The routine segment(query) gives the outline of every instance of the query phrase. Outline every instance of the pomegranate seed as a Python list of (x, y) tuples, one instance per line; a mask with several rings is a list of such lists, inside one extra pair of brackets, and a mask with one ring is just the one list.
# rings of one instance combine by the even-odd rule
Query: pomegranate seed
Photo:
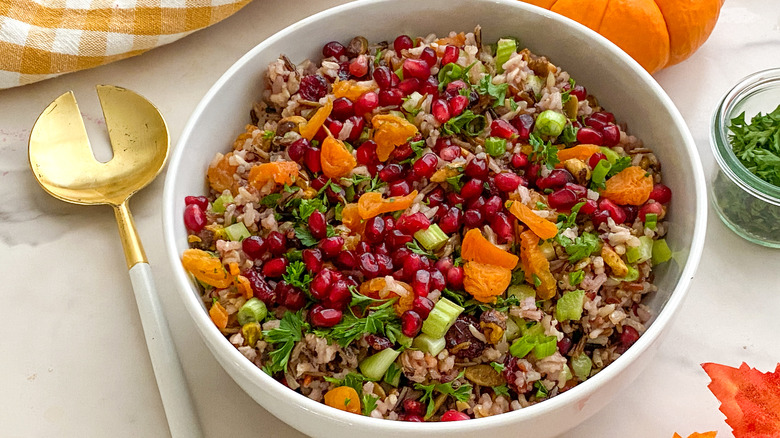
[(548, 202), (550, 207), (556, 209), (569, 209), (574, 206), (577, 202), (578, 197), (573, 191), (565, 188), (564, 189), (560, 189), (554, 192), (548, 196)]
[(380, 253), (379, 254), (378, 249), (375, 249), (375, 256), (376, 260), (379, 270), (378, 276), (392, 275), (394, 267), (391, 259), (389, 255)]
[(495, 176), (495, 182), (496, 186), (500, 191), (505, 192), (511, 192), (517, 189), (521, 182), (520, 176), (513, 173), (506, 172), (508, 173), (502, 173)]
[(564, 189), (568, 189), (574, 192), (578, 199), (585, 198), (587, 195), (587, 188), (581, 185), (573, 183), (568, 183), (564, 185)]
[(418, 90), (420, 87), (420, 80), (413, 78), (407, 78), (402, 81), (397, 86), (402, 92), (404, 96), (407, 96)]
[(418, 231), (427, 229), (430, 225), (430, 221), (421, 211), (413, 214), (407, 214), (400, 216), (396, 224), (396, 229), (404, 233), (411, 235)]
[(593, 224), (597, 228), (602, 224), (607, 223), (610, 217), (610, 213), (605, 210), (601, 210), (592, 214), (591, 217)]
[(480, 179), (474, 178), (465, 183), (461, 189), (461, 195), (466, 199), (472, 199), (477, 197), (481, 195), (484, 189), (484, 182)]
[(400, 161), (405, 159), (411, 156), (414, 153), (408, 141), (396, 147), (391, 154), (393, 158)]
[(345, 97), (341, 97), (334, 100), (333, 103), (333, 108), (330, 116), (337, 120), (345, 120), (350, 116), (354, 115), (354, 106), (352, 102)]
[(341, 310), (331, 309), (324, 308), (322, 305), (315, 305), (309, 313), (310, 319), (313, 325), (320, 327), (333, 327), (341, 321), (343, 315)]
[(401, 330), (404, 335), (411, 338), (415, 336), (419, 333), (422, 326), (422, 319), (420, 315), (413, 310), (406, 310), (401, 316)]
[(496, 119), (491, 123), (490, 132), (491, 136), (493, 136), (506, 139), (510, 139), (514, 135), (518, 134), (518, 130), (507, 121), (502, 119)]
[(365, 125), (365, 120), (363, 117), (355, 115), (348, 118), (347, 121), (352, 123), (352, 127), (350, 133), (346, 139), (350, 142), (354, 142), (358, 140), (362, 133), (363, 129)]
[(464, 269), (460, 266), (453, 266), (447, 273), (446, 279), (449, 286), (453, 289), (457, 290), (462, 289), (463, 285), (464, 275)]
[(633, 224), (638, 214), (638, 207), (633, 205), (626, 205), (622, 207), (624, 211), (626, 214), (626, 218), (624, 222), (628, 224)]
[(273, 231), (265, 238), (266, 247), (272, 254), (278, 256), (282, 254), (286, 251), (286, 237), (282, 234), (277, 231)]
[(360, 254), (371, 252), (371, 247), (368, 242), (362, 241), (357, 244), (355, 252), (359, 255)]
[(313, 273), (321, 271), (322, 265), (322, 252), (318, 249), (304, 249), (302, 252), (302, 259), (305, 266), (308, 271)]
[(464, 171), (466, 175), (472, 178), (478, 178), (483, 179), (488, 176), (489, 170), (487, 160), (480, 158), (472, 158), (467, 164)]
[(339, 268), (350, 270), (357, 268), (358, 260), (357, 255), (354, 251), (350, 250), (346, 250), (339, 253), (336, 258), (335, 263)]
[(483, 221), (482, 213), (478, 210), (468, 209), (464, 215), (464, 223), (467, 228), (476, 228), (482, 225)]
[(242, 240), (242, 249), (247, 256), (252, 259), (256, 259), (261, 258), (266, 251), (266, 247), (264, 239), (259, 236), (250, 236)]
[(657, 202), (663, 204), (669, 203), (671, 199), (672, 193), (671, 189), (667, 186), (663, 184), (659, 183), (654, 185), (652, 190), (648, 198), (654, 200)]
[(602, 131), (603, 140), (603, 144), (608, 147), (616, 146), (620, 141), (620, 131), (617, 125), (611, 124), (604, 127)]
[(351, 75), (357, 78), (361, 78), (368, 73), (368, 69), (369, 59), (367, 55), (361, 54), (352, 61), (349, 66), (349, 70)]
[(287, 147), (287, 154), (291, 160), (299, 163), (303, 160), (306, 148), (309, 147), (310, 144), (308, 140), (302, 138), (295, 141)]
[(423, 265), (420, 255), (410, 252), (405, 258), (402, 262), (404, 272), (413, 275), (418, 271), (422, 269)]
[(329, 269), (324, 269), (315, 276), (310, 285), (310, 292), (315, 299), (321, 300), (327, 297), (330, 289), (331, 285), (335, 280), (333, 271)]
[(335, 41), (331, 41), (323, 46), (322, 53), (324, 57), (331, 57), (340, 58), (341, 56), (346, 54), (346, 48), (339, 42)]
[(605, 160), (607, 159), (606, 155), (602, 153), (594, 153), (588, 160), (588, 164), (593, 170), (597, 166), (600, 161)]
[(444, 53), (441, 60), (441, 66), (444, 66), (448, 64), (457, 62), (460, 53), (460, 49), (456, 46), (447, 45), (445, 48)]
[(608, 123), (602, 120), (591, 115), (591, 116), (585, 118), (585, 124), (600, 133)]
[(392, 231), (386, 235), (386, 242), (389, 247), (394, 249), (399, 248), (405, 247), (405, 245), (413, 240), (413, 237), (402, 232), (396, 229)]
[(402, 68), (404, 78), (416, 78), (420, 80), (424, 80), (428, 78), (431, 74), (431, 66), (422, 59), (405, 59), (403, 63)]
[(307, 302), (306, 296), (301, 289), (289, 285), (284, 281), (282, 281), (277, 284), (275, 291), (276, 291), (276, 302), (280, 305), (286, 307), (290, 310), (295, 311), (299, 310), (305, 306)]
[(459, 229), (462, 224), (463, 220), (463, 214), (461, 210), (455, 207), (451, 207), (447, 212), (441, 219), (438, 224), (441, 230), (446, 234), (451, 234), (455, 232)]
[(423, 50), (420, 56), (420, 60), (424, 61), (427, 65), (427, 66), (431, 67), (435, 66), (438, 60), (436, 53), (432, 48), (426, 46)]
[(587, 99), (587, 92), (586, 88), (580, 85), (575, 85), (570, 94), (573, 96), (577, 97), (578, 101), (582, 101)]
[(387, 216), (384, 218), (385, 224), (385, 228), (386, 232), (389, 232), (395, 229), (395, 221), (393, 217), (391, 216)]
[(593, 119), (598, 120), (606, 124), (607, 123), (613, 123), (615, 122), (615, 118), (613, 114), (609, 112), (601, 111), (593, 113), (590, 117)]
[(434, 173), (438, 164), (438, 157), (433, 153), (427, 153), (414, 162), (413, 166), (413, 170), (415, 174), (419, 177), (424, 178), (430, 178)]
[(432, 208), (440, 205), (444, 200), (444, 190), (440, 187), (438, 187), (433, 190), (424, 198), (428, 204), (428, 206)]
[(385, 223), (383, 219), (379, 216), (375, 216), (367, 221), (366, 224), (364, 234), (365, 237), (368, 242), (376, 243), (380, 242), (384, 238), (385, 228)]
[(427, 318), (434, 306), (433, 302), (425, 296), (418, 295), (414, 300), (412, 306), (412, 310), (415, 312), (424, 320)]
[(516, 128), (519, 140), (529, 140), (530, 134), (533, 130), (535, 122), (532, 116), (525, 114), (521, 114), (510, 121), (511, 124)]
[(566, 337), (565, 337), (556, 343), (559, 351), (562, 355), (566, 355), (570, 350), (572, 346), (572, 342), (570, 338)]
[(337, 120), (333, 120), (327, 124), (328, 129), (334, 137), (338, 137), (338, 136), (342, 129), (344, 124), (341, 121)]
[(253, 295), (262, 301), (267, 305), (271, 305), (275, 300), (275, 291), (271, 289), (259, 272), (254, 269), (251, 269), (243, 273), (249, 282), (253, 292)]
[(357, 162), (363, 165), (375, 164), (379, 163), (379, 160), (376, 151), (377, 144), (372, 140), (369, 140), (364, 142), (361, 146), (357, 148), (356, 153), (356, 158)]
[(405, 196), (411, 193), (412, 189), (410, 183), (404, 180), (392, 182), (389, 186), (389, 190), (390, 196)]
[(434, 97), (438, 97), (438, 81), (436, 76), (429, 76), (426, 80), (422, 82), (419, 92), (424, 95), (430, 95)]
[(508, 217), (505, 213), (501, 212), (497, 212), (491, 220), (490, 223), (491, 228), (495, 231), (500, 240), (505, 242), (513, 240), (513, 230), (512, 225)]
[(265, 262), (262, 268), (263, 275), (267, 276), (265, 277), (276, 278), (281, 277), (286, 271), (288, 264), (288, 260), (283, 257), (278, 257)]
[(638, 212), (638, 216), (641, 221), (644, 222), (646, 221), (646, 214), (656, 214), (656, 218), (662, 218), (664, 213), (662, 204), (658, 202), (648, 202), (641, 207)]
[(209, 202), (207, 197), (203, 196), (187, 196), (184, 198), (185, 202), (185, 206), (194, 204), (199, 206), (204, 212), (208, 207)]
[(324, 256), (328, 258), (332, 258), (336, 256), (343, 248), (344, 244), (344, 239), (339, 236), (333, 236), (322, 240), (319, 245), (319, 246), (322, 251)]
[(450, 146), (443, 148), (440, 152), (440, 156), (444, 161), (450, 162), (461, 156), (461, 150), (459, 146)]
[(430, 290), (435, 290), (442, 291), (446, 286), (446, 281), (445, 277), (443, 273), (436, 269), (430, 270), (431, 275), (430, 286)]
[(403, 99), (404, 95), (403, 91), (398, 88), (392, 88), (390, 89), (384, 89), (379, 92), (378, 102), (380, 106), (399, 106), (403, 103)]
[(625, 222), (627, 218), (626, 212), (619, 206), (612, 201), (603, 197), (599, 202), (599, 208), (602, 210), (607, 211), (616, 224), (621, 224)]
[(390, 88), (392, 85), (392, 78), (393, 72), (389, 67), (385, 66), (380, 66), (375, 68), (372, 76), (381, 90)]
[(358, 261), (358, 268), (365, 277), (370, 279), (378, 276), (379, 272), (379, 266), (377, 262), (376, 257), (371, 253), (364, 253), (359, 256)]
[(392, 182), (401, 179), (403, 175), (403, 169), (401, 165), (397, 164), (389, 164), (379, 171), (379, 179), (385, 182)]
[(623, 352), (633, 345), (639, 338), (640, 336), (636, 329), (627, 325), (623, 325), (623, 331), (620, 335), (620, 348)]
[(312, 146), (305, 149), (304, 156), (304, 163), (308, 170), (315, 174), (321, 172), (321, 154), (320, 149)]
[(351, 293), (348, 285), (346, 281), (342, 279), (339, 279), (334, 282), (329, 290), (327, 299), (325, 300), (324, 304), (335, 309), (344, 309), (351, 299)]
[(414, 279), (412, 283), (413, 293), (414, 291), (415, 296), (422, 297), (427, 297), (430, 290), (430, 272), (423, 270), (419, 270), (414, 275)]
[(557, 189), (574, 180), (570, 172), (564, 169), (555, 169), (546, 177), (539, 178), (536, 182), (537, 187), (542, 190), (551, 189)]
[(434, 268), (441, 272), (442, 274), (446, 274), (446, 272), (453, 266), (453, 262), (451, 257), (445, 257), (438, 260), (434, 263)]
[(308, 227), (313, 237), (318, 240), (324, 239), (327, 235), (327, 220), (324, 214), (318, 210), (316, 210), (309, 216), (308, 223)]
[(450, 99), (448, 104), (451, 116), (457, 116), (461, 114), (465, 110), (469, 103), (468, 97), (460, 95), (455, 95)]
[(402, 266), (404, 261), (412, 252), (408, 248), (404, 247), (398, 249), (391, 254), (391, 258), (394, 266)]
[(451, 113), (446, 101), (442, 99), (436, 99), (431, 105), (431, 112), (434, 116), (438, 122), (443, 124), (447, 122), (451, 117)]
[(303, 99), (311, 101), (317, 101), (327, 94), (329, 85), (326, 79), (319, 75), (309, 75), (301, 79), (298, 93)]
[(362, 116), (373, 111), (374, 109), (378, 107), (379, 102), (377, 92), (369, 91), (360, 96), (356, 101), (354, 105), (354, 111), (357, 116)]
[(423, 405), (420, 401), (409, 399), (405, 399), (403, 402), (403, 406), (404, 412), (408, 415), (416, 415), (422, 417), (425, 411)]
[(400, 58), (401, 54), (401, 50), (407, 50), (412, 48), (414, 44), (412, 38), (406, 35), (399, 35), (394, 41), (393, 46), (395, 51)]
[(510, 161), (512, 166), (517, 169), (524, 168), (528, 163), (528, 156), (522, 152), (513, 154)]
[(193, 232), (198, 233), (206, 226), (207, 220), (204, 210), (197, 204), (191, 204), (185, 206), (183, 217), (184, 223), (187, 229)]
[(468, 414), (455, 410), (447, 410), (442, 416), (440, 420), (446, 422), (452, 421), (456, 421), (469, 420), (470, 418)]
[(588, 199), (588, 201), (587, 199), (581, 208), (580, 207), (579, 213), (590, 215), (594, 213), (597, 210), (598, 206), (597, 202), (594, 200)]
[(412, 422), (425, 422), (424, 418), (422, 416), (418, 415), (405, 415), (402, 419), (403, 421)]
[(525, 174), (529, 181), (535, 184), (540, 175), (541, 171), (541, 165), (537, 163), (533, 163), (528, 166)]
[(595, 129), (590, 127), (583, 127), (578, 130), (576, 138), (578, 143), (585, 144), (593, 144), (599, 146), (603, 144), (603, 138), (602, 134)]

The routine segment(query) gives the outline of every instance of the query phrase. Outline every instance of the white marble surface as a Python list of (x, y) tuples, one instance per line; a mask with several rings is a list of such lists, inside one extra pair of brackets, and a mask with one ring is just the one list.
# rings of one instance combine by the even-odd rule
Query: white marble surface
[[(133, 59), (0, 93), (0, 270), (4, 284), (0, 292), (0, 435), (7, 437), (168, 437), (168, 433), (110, 208), (73, 206), (50, 198), (37, 186), (27, 165), (27, 138), (38, 113), (63, 91), (74, 89), (92, 135), (102, 135), (100, 111), (92, 87), (105, 82), (131, 88), (155, 102), (167, 119), (174, 142), (195, 105), (214, 81), (243, 53), (280, 28), (342, 1), (256, 0), (238, 14), (206, 30)], [(710, 381), (698, 364), (711, 361), (737, 366), (743, 361), (763, 371), (772, 371), (780, 358), (780, 318), (776, 318), (780, 303), (780, 252), (749, 244), (727, 230), (710, 209), (708, 238), (699, 270), (678, 320), (650, 367), (639, 377), (631, 391), (618, 395), (610, 406), (563, 437), (671, 437), (672, 433), (717, 430), (719, 437), (732, 436), (715, 399), (706, 386)], [(726, 0), (718, 25), (707, 43), (690, 60), (654, 75), (681, 111), (695, 139), (709, 180), (715, 168), (708, 141), (709, 119), (720, 96), (741, 77), (758, 70), (777, 66), (780, 61), (780, 4), (775, 0)], [(162, 177), (135, 197), (131, 203), (207, 437), (302, 437), (252, 401), (221, 369), (201, 341), (173, 289), (162, 243), (160, 211)], [(96, 151), (98, 157), (107, 157), (105, 149)]]

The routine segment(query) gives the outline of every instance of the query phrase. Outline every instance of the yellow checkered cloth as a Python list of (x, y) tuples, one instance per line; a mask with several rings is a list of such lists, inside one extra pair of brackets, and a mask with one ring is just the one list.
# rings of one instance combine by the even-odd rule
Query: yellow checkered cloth
[(172, 42), (197, 30), (215, 23), (231, 15), (251, 0), (0, 0), (0, 89), (27, 84), (67, 73), (97, 66), (136, 55), (158, 46)]

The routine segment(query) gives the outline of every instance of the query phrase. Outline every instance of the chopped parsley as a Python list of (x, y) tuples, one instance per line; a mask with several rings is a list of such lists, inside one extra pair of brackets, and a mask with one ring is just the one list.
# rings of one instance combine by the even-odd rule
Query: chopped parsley
[(296, 236), (303, 246), (308, 247), (312, 247), (317, 245), (318, 241), (313, 236), (307, 227), (303, 224), (299, 224), (294, 227), (294, 231)]
[(303, 262), (299, 261), (294, 261), (287, 266), (286, 272), (283, 276), (284, 281), (291, 286), (299, 288), (305, 291), (308, 290), (310, 284), (313, 279), (307, 271)]
[(615, 175), (625, 169), (631, 166), (631, 157), (628, 156), (619, 158), (616, 162), (612, 164), (612, 166), (607, 174), (607, 179)]
[(464, 376), (464, 372), (461, 372), (453, 381), (446, 383), (433, 383), (428, 385), (424, 385), (417, 383), (414, 385), (415, 389), (423, 391), (424, 393), (420, 400), (423, 403), (427, 403), (425, 419), (430, 418), (434, 412), (435, 404), (434, 391), (452, 396), (456, 401), (467, 402), (472, 391), (472, 385), (467, 383), (460, 384), (456, 389), (452, 384)]
[(573, 286), (575, 286), (581, 283), (584, 278), (584, 272), (581, 270), (580, 270), (569, 273), (569, 283)]
[(486, 75), (481, 78), (480, 82), (473, 88), (481, 95), (491, 97), (495, 101), (493, 105), (494, 107), (503, 105), (508, 87), (508, 83), (499, 84), (497, 85), (492, 83), (492, 78), (490, 75)]
[(376, 408), (379, 397), (372, 394), (368, 394), (364, 393), (361, 398), (363, 407), (362, 412), (364, 416), (369, 416), (372, 411)]
[(490, 363), (490, 364), (496, 372), (501, 373), (505, 368), (505, 367), (502, 363), (494, 362), (496, 361)]
[(458, 174), (459, 175), (448, 177), (446, 178), (446, 182), (450, 184), (453, 188), (455, 191), (459, 193), (462, 188), (464, 184), (462, 181), (463, 175), (462, 173)]
[(280, 199), (282, 195), (281, 193), (272, 193), (262, 198), (260, 202), (261, 205), (272, 208), (277, 206)]
[(558, 138), (558, 141), (564, 143), (568, 146), (575, 142), (577, 138), (577, 133), (579, 128), (574, 127), (571, 123), (567, 123), (564, 127), (562, 132)]
[(775, 110), (765, 115), (759, 112), (751, 119), (750, 123), (745, 122), (745, 112), (732, 119), (728, 128), (731, 132), (729, 138), (733, 152), (744, 166), (752, 173), (763, 180), (773, 185), (780, 186), (780, 105)]
[(579, 211), (586, 202), (579, 202), (571, 209), (571, 213), (569, 215), (559, 214), (558, 219), (557, 225), (559, 230), (564, 230), (570, 228), (574, 226)]
[(504, 396), (509, 398), (510, 396), (508, 388), (506, 384), (504, 384), (499, 386), (493, 387), (492, 388), (496, 396)]
[(531, 133), (529, 140), (529, 144), (533, 147), (532, 158), (535, 162), (545, 165), (552, 170), (559, 161), (557, 153), (558, 149), (549, 141), (545, 143), (541, 139), (536, 133)]
[(384, 336), (394, 343), (401, 332), (400, 319), (396, 314), (393, 305), (396, 300), (391, 300), (379, 306), (371, 308), (367, 316), (361, 318), (356, 316), (350, 312), (344, 315), (343, 320), (329, 330), (330, 331), (319, 330), (314, 333), (317, 335), (333, 341), (345, 348), (353, 342), (365, 334), (376, 334)]
[(548, 390), (541, 381), (535, 381), (533, 385), (533, 387), (537, 390), (535, 394), (535, 397), (540, 398), (544, 398), (548, 396), (549, 395), (549, 391)]
[(303, 333), (308, 330), (309, 326), (303, 319), (301, 310), (295, 313), (287, 311), (281, 319), (279, 327), (263, 332), (265, 341), (276, 346), (274, 350), (270, 352), (268, 361), (263, 369), (267, 374), (272, 375), (277, 372), (284, 371), (287, 367), (290, 355), (295, 344), (302, 339)]
[(479, 114), (475, 114), (470, 110), (466, 110), (458, 116), (450, 119), (440, 127), (440, 129), (443, 135), (449, 135), (462, 134), (471, 137), (479, 136), (484, 130), (487, 124), (487, 120), (484, 115)]
[(559, 233), (556, 237), (557, 242), (562, 245), (569, 256), (569, 262), (575, 262), (587, 257), (600, 249), (600, 245), (599, 238), (594, 233), (584, 232), (573, 240)]

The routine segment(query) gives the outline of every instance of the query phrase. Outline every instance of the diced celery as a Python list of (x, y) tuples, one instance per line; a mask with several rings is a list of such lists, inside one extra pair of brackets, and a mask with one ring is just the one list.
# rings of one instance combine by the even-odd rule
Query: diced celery
[(585, 293), (584, 290), (578, 289), (578, 290), (567, 292), (557, 301), (555, 311), (555, 318), (560, 322), (571, 320), (577, 321), (581, 318), (583, 307)]
[(520, 330), (518, 326), (512, 318), (508, 318), (506, 322), (507, 327), (504, 333), (506, 338), (506, 341), (511, 342), (520, 336)]
[(647, 213), (645, 216), (645, 227), (651, 230), (655, 230), (657, 226), (657, 214), (653, 213)]
[(576, 377), (583, 381), (587, 379), (590, 375), (592, 367), (592, 361), (585, 353), (572, 357), (571, 361), (572, 371)]
[(212, 204), (212, 211), (216, 213), (221, 213), (225, 212), (227, 205), (233, 203), (234, 199), (230, 193), (226, 193), (219, 196)]
[(529, 353), (533, 350), (535, 343), (532, 336), (523, 336), (512, 343), (509, 349), (510, 354), (518, 358), (523, 358)]
[(487, 153), (491, 156), (496, 157), (500, 157), (506, 153), (506, 139), (501, 138), (497, 137), (488, 137), (485, 141), (485, 149)]
[(361, 373), (366, 377), (371, 380), (377, 381), (382, 379), (389, 368), (400, 354), (400, 352), (389, 348), (387, 348), (363, 360), (359, 365)]
[(446, 344), (444, 337), (437, 338), (433, 338), (428, 335), (424, 333), (422, 333), (416, 337), (412, 345), (414, 347), (433, 356), (437, 355), (445, 348)]
[(531, 286), (524, 284), (520, 285), (513, 285), (508, 288), (508, 295), (517, 297), (520, 302), (530, 297), (535, 299), (536, 295), (535, 290)]
[(410, 113), (416, 113), (419, 109), (424, 97), (423, 95), (416, 91), (408, 96), (402, 105), (402, 108), (406, 111)]
[(412, 346), (413, 338), (408, 337), (402, 334), (398, 334), (396, 337), (396, 340), (399, 345), (405, 348), (409, 348)]
[(615, 164), (620, 157), (620, 155), (616, 152), (611, 149), (612, 148), (605, 147), (601, 146), (603, 147), (600, 147), (600, 152), (606, 156), (610, 164)]
[(422, 328), (422, 332), (433, 338), (439, 338), (443, 337), (464, 309), (464, 308), (454, 303), (446, 298), (441, 298), (435, 305), (424, 322)]
[(496, 55), (495, 60), (498, 73), (502, 73), (504, 71), (503, 64), (507, 62), (513, 53), (515, 53), (517, 49), (516, 41), (513, 39), (499, 39), (497, 43)]
[(532, 323), (527, 323), (520, 326), (521, 331), (523, 336), (527, 336), (544, 335), (544, 327), (539, 323), (534, 322)]
[(609, 160), (600, 160), (597, 164), (593, 170), (591, 180), (595, 184), (601, 184), (605, 182), (607, 174), (608, 174), (612, 166)]
[(531, 90), (535, 95), (540, 95), (543, 88), (545, 84), (545, 78), (531, 74), (526, 79), (526, 83), (531, 86)]
[(644, 236), (639, 237), (640, 245), (636, 247), (631, 247), (627, 249), (626, 254), (626, 258), (629, 263), (642, 263), (648, 260), (652, 257), (653, 243), (653, 239), (649, 237)]
[(253, 297), (246, 301), (243, 306), (239, 310), (237, 316), (238, 323), (242, 325), (253, 322), (260, 322), (267, 316), (267, 308), (264, 302), (255, 297)]
[(627, 274), (623, 277), (611, 277), (614, 279), (620, 281), (627, 282), (631, 282), (636, 281), (639, 277), (639, 271), (635, 266), (631, 265), (627, 265), (627, 270), (628, 270)]
[(391, 386), (398, 387), (400, 382), (400, 378), (402, 371), (401, 367), (394, 362), (390, 364), (390, 365), (385, 373), (383, 380)]
[(538, 359), (542, 359), (549, 356), (553, 355), (557, 350), (557, 338), (554, 336), (546, 336), (537, 338), (533, 350), (534, 356)]
[(545, 110), (537, 116), (535, 124), (535, 129), (542, 135), (555, 137), (561, 134), (566, 124), (567, 120), (566, 116), (563, 114), (553, 110)]
[(437, 224), (432, 224), (425, 230), (420, 230), (414, 233), (414, 237), (428, 250), (436, 250), (446, 243), (449, 238), (440, 228)]
[(661, 239), (654, 241), (653, 245), (652, 256), (652, 260), (653, 266), (667, 261), (671, 259), (672, 253), (665, 239)]
[(224, 230), (229, 240), (234, 241), (240, 241), (250, 236), (250, 233), (246, 227), (243, 222), (239, 222), (226, 227)]

